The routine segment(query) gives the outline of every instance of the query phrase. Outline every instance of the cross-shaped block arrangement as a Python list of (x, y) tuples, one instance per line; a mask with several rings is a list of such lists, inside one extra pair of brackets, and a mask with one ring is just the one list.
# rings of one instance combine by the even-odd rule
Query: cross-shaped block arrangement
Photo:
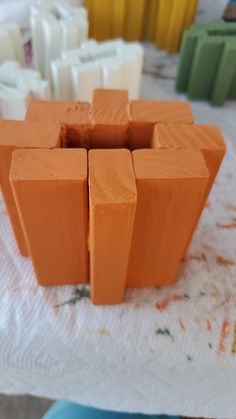
[(183, 102), (140, 101), (129, 101), (127, 91), (99, 89), (94, 91), (92, 103), (53, 101), (31, 101), (25, 122), (0, 121), (0, 180), (3, 194), (21, 254), (31, 256), (38, 283), (44, 286), (90, 283), (92, 300), (95, 305), (122, 303), (127, 286), (170, 286), (178, 279), (180, 264), (185, 254), (225, 153), (225, 143), (217, 126), (194, 124), (190, 104)]
[(196, 99), (207, 99), (215, 106), (222, 106), (227, 99), (236, 100), (236, 22), (225, 22), (221, 20), (202, 25), (193, 25), (190, 29), (185, 31), (181, 46), (180, 60), (176, 87), (178, 91), (187, 93), (189, 98)]

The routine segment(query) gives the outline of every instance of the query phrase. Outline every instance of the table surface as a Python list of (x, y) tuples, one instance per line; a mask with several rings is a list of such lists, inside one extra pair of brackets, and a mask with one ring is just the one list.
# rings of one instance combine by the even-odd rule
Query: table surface
[[(198, 123), (214, 123), (221, 127), (228, 149), (227, 154), (200, 221), (183, 267), (179, 282), (172, 288), (127, 289), (124, 305), (109, 307), (96, 307), (91, 304), (86, 287), (57, 287), (45, 289), (37, 285), (30, 260), (19, 256), (7, 217), (4, 204), (0, 196), (0, 392), (12, 394), (26, 393), (53, 398), (67, 399), (102, 408), (123, 411), (149, 413), (160, 413), (235, 419), (236, 415), (236, 201), (236, 102), (226, 103), (223, 108), (212, 108), (205, 102), (192, 102), (193, 112)], [(168, 57), (147, 44), (144, 74), (142, 82), (142, 98), (185, 100), (184, 96), (176, 95), (174, 89), (177, 61), (176, 57)]]

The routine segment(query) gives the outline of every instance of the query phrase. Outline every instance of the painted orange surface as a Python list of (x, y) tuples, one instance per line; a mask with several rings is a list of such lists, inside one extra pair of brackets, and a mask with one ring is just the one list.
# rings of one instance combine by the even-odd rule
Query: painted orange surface
[(151, 145), (151, 141), (154, 127), (156, 123), (177, 123), (192, 124), (194, 123), (191, 106), (186, 102), (162, 101), (139, 100), (130, 101), (129, 109), (130, 127), (130, 149), (149, 148)]
[(26, 238), (29, 251), (39, 284), (46, 286), (86, 283), (88, 279), (88, 248), (87, 244), (88, 224), (87, 163), (87, 152), (83, 149), (57, 149), (53, 150), (18, 150), (13, 153), (12, 163), (10, 173), (10, 180)]
[(91, 139), (90, 148), (121, 148), (127, 146), (128, 136), (128, 128), (129, 124), (128, 117), (128, 92), (125, 90), (99, 89), (94, 90), (91, 112)]
[(222, 135), (218, 127), (213, 125), (194, 125), (190, 126), (185, 124), (166, 124), (159, 124), (155, 126), (152, 142), (152, 147), (158, 149), (196, 149), (201, 150), (205, 159), (210, 175), (204, 198), (206, 200), (214, 181), (226, 151), (226, 146)]
[(68, 101), (32, 100), (29, 105), (26, 116), (26, 120), (37, 121), (58, 121), (64, 125), (65, 129), (65, 137), (63, 146), (68, 147), (82, 147), (87, 148), (89, 131), (88, 127), (89, 123), (90, 108), (90, 104), (86, 102)]
[(209, 174), (203, 157), (200, 151), (194, 150), (136, 150), (132, 154), (137, 187), (137, 206), (131, 247), (127, 281), (127, 286), (149, 286), (153, 285), (164, 286), (172, 285), (176, 279), (182, 257), (191, 232), (207, 185)]
[(22, 229), (9, 180), (9, 174), (11, 162), (11, 159), (13, 151), (22, 148), (53, 148), (60, 147), (62, 130), (60, 123), (49, 123), (43, 124), (40, 122), (31, 122), (0, 120), (0, 182), (4, 199), (6, 205), (20, 253), (24, 256), (28, 256), (28, 252), (24, 235)]
[(90, 213), (90, 271), (91, 293), (92, 300), (94, 304), (118, 304), (122, 302), (125, 288), (130, 247), (133, 229), (137, 196), (131, 154), (128, 150), (121, 149), (119, 150), (93, 150), (89, 151), (89, 191)]
[(193, 149), (201, 150), (210, 174), (205, 192), (202, 199), (202, 203), (196, 218), (196, 221), (191, 233), (189, 242), (190, 242), (209, 194), (225, 154), (226, 148), (222, 135), (218, 127), (213, 125), (193, 125), (191, 126), (184, 124), (159, 124), (155, 126), (152, 141), (152, 147), (156, 149)]

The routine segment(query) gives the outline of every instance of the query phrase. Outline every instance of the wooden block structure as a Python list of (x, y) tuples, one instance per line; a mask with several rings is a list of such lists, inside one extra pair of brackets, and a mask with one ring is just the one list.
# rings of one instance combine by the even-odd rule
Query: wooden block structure
[(54, 150), (19, 150), (14, 152), (10, 174), (10, 180), (25, 234), (29, 251), (39, 283), (45, 286), (86, 283), (88, 279), (88, 250), (87, 245), (88, 223), (87, 192), (87, 152), (83, 149), (56, 149)]
[(80, 48), (70, 50), (63, 52), (59, 59), (51, 61), (51, 67), (52, 85), (54, 93), (56, 99), (69, 100), (92, 101), (93, 90), (97, 88), (119, 88), (128, 90), (130, 99), (137, 99), (139, 94), (143, 65), (144, 51), (143, 47), (138, 42), (125, 42), (120, 39), (98, 42), (94, 40), (83, 41)]
[(130, 149), (147, 148), (151, 146), (152, 137), (155, 124), (160, 123), (169, 123), (167, 122), (178, 123), (193, 124), (193, 117), (190, 105), (186, 102), (162, 101), (139, 100), (135, 101), (131, 101), (129, 109), (130, 115), (130, 136), (129, 145)]
[(93, 101), (91, 109), (90, 136), (90, 148), (122, 148), (127, 146), (128, 138), (129, 117), (128, 116), (128, 95), (127, 91), (121, 90), (114, 90), (98, 89), (94, 91)]
[(26, 117), (26, 121), (39, 121), (43, 122), (52, 121), (60, 121), (64, 129), (63, 143), (63, 147), (87, 147), (89, 129), (88, 131), (90, 108), (90, 104), (85, 102), (65, 101), (42, 101), (32, 100), (29, 105)]
[(203, 25), (195, 26), (185, 31), (181, 47), (180, 60), (176, 87), (178, 92), (186, 92), (189, 98), (194, 99), (207, 99), (215, 106), (222, 106), (227, 99), (236, 99), (236, 23), (227, 23), (222, 20)]
[(147, 40), (155, 42), (157, 47), (166, 50), (170, 53), (176, 53), (179, 49), (183, 31), (191, 25), (194, 19), (199, 0), (106, 0), (84, 0), (84, 4), (88, 11), (90, 24), (90, 36), (100, 40), (104, 40), (110, 38), (121, 37), (126, 40), (130, 41), (139, 40)]
[(92, 301), (96, 304), (118, 304), (123, 301), (125, 288), (131, 241), (132, 238), (137, 196), (135, 180), (133, 169), (131, 154), (129, 150), (120, 149), (118, 150), (93, 150), (89, 151), (89, 190), (90, 196), (89, 200), (90, 206), (90, 269), (91, 293)]
[(31, 99), (51, 99), (51, 90), (48, 81), (42, 79), (40, 73), (30, 69), (22, 68), (18, 62), (14, 61), (5, 61), (0, 67), (0, 118), (5, 119), (24, 120), (27, 108)]
[[(59, 121), (63, 135), (62, 148), (54, 150), (16, 150), (12, 162), (10, 179), (21, 224), (39, 283), (46, 286), (56, 284), (76, 284), (90, 281), (92, 302), (97, 305), (122, 303), (126, 286), (169, 286), (177, 280), (180, 263), (186, 251), (225, 152), (225, 145), (219, 130), (215, 126), (195, 125), (189, 105), (183, 102), (129, 101), (127, 91), (98, 89), (94, 93), (91, 106), (80, 102), (46, 101), (30, 102), (26, 122), (22, 122), (26, 130), (30, 120), (37, 120), (43, 126), (51, 121)], [(0, 124), (0, 139), (4, 133)], [(72, 143), (70, 137), (72, 131), (74, 135)], [(8, 179), (8, 171), (2, 176)]]
[(9, 181), (9, 174), (11, 163), (12, 154), (16, 149), (33, 148), (45, 148), (47, 149), (60, 147), (62, 131), (61, 126), (58, 122), (48, 122), (43, 124), (40, 122), (30, 122), (0, 120), (0, 183), (2, 192), (11, 222), (11, 223), (20, 252), (23, 256), (28, 256), (28, 251), (26, 242), (17, 210)]

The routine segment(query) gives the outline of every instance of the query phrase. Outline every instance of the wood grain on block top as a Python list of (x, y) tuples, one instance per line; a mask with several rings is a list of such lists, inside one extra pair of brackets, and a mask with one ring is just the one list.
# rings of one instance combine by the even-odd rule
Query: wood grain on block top
[(89, 150), (89, 190), (90, 212), (90, 276), (92, 300), (94, 304), (117, 304), (122, 302), (125, 288), (130, 248), (136, 205), (136, 187), (131, 156), (131, 153), (127, 150), (122, 149), (118, 150)]
[(137, 189), (137, 204), (129, 262), (127, 286), (150, 286), (155, 285), (164, 286), (173, 284), (176, 279), (181, 260), (194, 224), (201, 200), (205, 190), (208, 178), (208, 172), (201, 152), (196, 150), (137, 150), (132, 153)]
[(162, 101), (140, 100), (130, 101), (129, 109), (130, 127), (130, 147), (133, 149), (150, 147), (154, 126), (157, 123), (168, 123), (166, 122), (191, 124), (194, 122), (191, 107), (187, 102)]
[(65, 140), (63, 146), (68, 147), (83, 147), (87, 148), (88, 142), (90, 104), (86, 102), (68, 101), (32, 100), (29, 105), (26, 116), (26, 120), (39, 121), (58, 121), (64, 125), (66, 131)]
[(55, 150), (18, 150), (13, 153), (12, 163), (10, 173), (10, 180), (26, 238), (28, 247), (38, 281), (43, 286), (75, 284), (88, 282), (88, 248), (87, 244), (88, 224), (87, 165), (87, 154), (85, 149), (57, 149)]
[(210, 191), (220, 166), (226, 151), (226, 146), (221, 133), (218, 127), (213, 125), (197, 125), (177, 124), (157, 124), (154, 129), (152, 141), (152, 147), (158, 149), (198, 149), (202, 151), (204, 157), (210, 174), (206, 190), (204, 196), (204, 202)]
[(9, 180), (9, 176), (12, 154), (14, 150), (22, 148), (53, 148), (60, 147), (61, 143), (62, 128), (59, 123), (51, 122), (42, 124), (41, 122), (22, 121), (4, 120), (0, 120), (0, 182), (4, 199), (18, 246), (20, 253), (24, 256), (28, 256), (28, 252), (24, 235), (21, 225), (11, 187)]
[(129, 123), (128, 118), (128, 92), (125, 90), (103, 89), (94, 90), (91, 112), (91, 148), (121, 148), (127, 146), (128, 134), (128, 127)]

